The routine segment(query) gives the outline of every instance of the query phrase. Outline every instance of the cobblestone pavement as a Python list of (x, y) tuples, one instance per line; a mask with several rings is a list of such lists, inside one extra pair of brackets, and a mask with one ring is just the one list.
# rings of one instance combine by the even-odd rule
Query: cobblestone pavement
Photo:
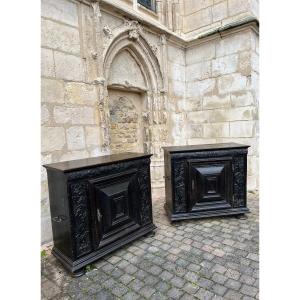
[(258, 272), (259, 267), (258, 258), (258, 199), (253, 195), (249, 194), (248, 203), (251, 212), (246, 219), (239, 219), (235, 217), (213, 218), (198, 220), (181, 221), (172, 225), (168, 222), (163, 207), (163, 199), (154, 202), (154, 222), (158, 228), (154, 237), (147, 236), (135, 241), (94, 264), (94, 268), (79, 278), (73, 278), (67, 274), (56, 259), (51, 255), (42, 258), (42, 281), (41, 285), (42, 299), (126, 299), (130, 300), (139, 299), (182, 299), (199, 299), (203, 300), (212, 299), (259, 299), (258, 291), (259, 287)]

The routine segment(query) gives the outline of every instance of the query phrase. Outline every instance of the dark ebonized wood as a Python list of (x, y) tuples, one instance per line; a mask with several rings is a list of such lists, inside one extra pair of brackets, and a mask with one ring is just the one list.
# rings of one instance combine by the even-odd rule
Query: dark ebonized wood
[(75, 277), (83, 274), (84, 267), (107, 254), (140, 237), (152, 231), (157, 227), (153, 224), (150, 173), (150, 159), (151, 155), (135, 153), (123, 153), (123, 154), (98, 157), (51, 164), (43, 166), (47, 169), (51, 217), (54, 246), (52, 252)]
[(186, 219), (202, 218), (206, 217), (242, 214), (249, 212), (246, 204), (247, 184), (247, 155), (249, 146), (233, 143), (164, 147), (165, 171), (165, 183), (166, 199), (165, 208), (168, 216), (171, 221)]

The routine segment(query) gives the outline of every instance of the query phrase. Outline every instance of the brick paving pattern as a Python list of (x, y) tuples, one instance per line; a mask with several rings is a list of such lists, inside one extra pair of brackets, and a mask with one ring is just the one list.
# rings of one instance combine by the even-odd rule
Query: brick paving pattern
[(51, 255), (42, 258), (41, 268), (42, 272), (42, 280), (41, 285), (42, 299), (99, 299), (103, 300), (116, 299), (155, 299), (159, 300), (168, 299), (199, 299), (203, 300), (218, 299), (259, 299), (259, 281), (258, 242), (259, 238), (258, 223), (258, 201), (255, 195), (249, 194), (248, 203), (251, 213), (245, 218), (227, 217), (175, 222), (172, 226), (167, 219), (163, 207), (163, 199), (155, 201), (153, 205), (154, 215), (154, 222), (158, 228), (154, 236), (146, 236), (118, 250), (95, 263), (90, 271), (80, 278), (73, 278), (63, 269), (58, 261)]

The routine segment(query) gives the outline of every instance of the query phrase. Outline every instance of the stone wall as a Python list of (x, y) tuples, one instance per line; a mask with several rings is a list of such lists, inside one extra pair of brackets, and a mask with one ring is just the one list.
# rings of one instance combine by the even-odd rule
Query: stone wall
[[(258, 35), (254, 25), (247, 24), (198, 39), (197, 34), (207, 28), (196, 21), (190, 21), (189, 17), (209, 7), (209, 13), (226, 2), (227, 12), (222, 20), (226, 22), (231, 18), (232, 6), (237, 10), (235, 16), (242, 15), (240, 2), (246, 3), (246, 14), (255, 15), (256, 1), (210, 1), (157, 0), (157, 13), (151, 12), (136, 4), (136, 0), (103, 0), (99, 3), (87, 0), (42, 0), (41, 48), (41, 84), (42, 164), (102, 155), (112, 152), (119, 152), (120, 140), (131, 151), (145, 151), (153, 154), (151, 168), (153, 196), (161, 196), (164, 192), (164, 167), (162, 146), (236, 141), (250, 145), (248, 186), (249, 190), (258, 189)], [(46, 171), (42, 167), (41, 184), (41, 195), (42, 243), (52, 242)]]
[(258, 17), (258, 0), (183, 0), (184, 8), (183, 29), (184, 33), (194, 34), (222, 26), (231, 22), (239, 20), (248, 16)]
[(229, 32), (221, 38), (217, 36), (213, 39), (188, 48), (186, 54), (186, 101), (185, 105), (186, 117), (186, 134), (187, 144), (194, 144), (232, 142), (247, 144), (251, 146), (249, 150), (248, 190), (258, 189), (258, 102), (257, 83), (258, 71), (257, 34), (252, 28)]

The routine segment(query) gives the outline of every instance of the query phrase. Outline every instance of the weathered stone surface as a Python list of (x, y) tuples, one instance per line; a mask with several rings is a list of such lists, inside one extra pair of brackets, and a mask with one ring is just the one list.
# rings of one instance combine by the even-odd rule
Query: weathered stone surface
[(178, 81), (185, 81), (185, 66), (179, 65), (180, 64), (170, 63), (169, 66), (169, 77), (170, 75), (172, 79)]
[(204, 110), (208, 109), (223, 108), (229, 108), (230, 106), (230, 94), (226, 94), (228, 95), (217, 95), (207, 96), (203, 97), (203, 108)]
[(41, 75), (47, 77), (55, 77), (55, 69), (54, 64), (53, 51), (48, 49), (42, 48), (41, 51)]
[(170, 86), (169, 87), (174, 96), (179, 97), (184, 97), (185, 95), (185, 86), (186, 88), (185, 82), (181, 81), (175, 81), (175, 80), (170, 82)]
[(241, 52), (239, 55), (239, 61), (238, 68), (238, 72), (245, 76), (249, 76), (250, 75), (252, 71), (251, 60), (251, 54), (248, 50), (247, 52)]
[(189, 65), (197, 63), (202, 61), (214, 59), (216, 55), (216, 46), (215, 41), (211, 41), (211, 42), (200, 44), (199, 46), (191, 47), (193, 48), (188, 48), (186, 52), (186, 64)]
[(88, 147), (91, 146), (96, 145), (100, 145), (100, 128), (95, 126), (86, 126), (85, 130), (86, 134), (86, 143)]
[(192, 98), (186, 99), (185, 103), (184, 110), (185, 111), (187, 112), (198, 111), (202, 110), (202, 98), (200, 97), (198, 98)]
[(224, 75), (218, 78), (218, 88), (220, 93), (223, 94), (230, 92), (240, 91), (241, 90), (245, 90), (247, 86), (247, 77), (242, 75), (238, 73), (236, 73), (232, 74)]
[(213, 91), (213, 88), (214, 90), (216, 84), (216, 80), (214, 78), (210, 78), (204, 80), (187, 83), (187, 88), (186, 97), (191, 97), (193, 98), (201, 96)]
[(209, 110), (209, 122), (224, 122), (228, 121), (247, 120), (252, 120), (256, 119), (256, 109), (253, 107), (242, 107), (238, 108), (226, 109), (221, 109)]
[(84, 150), (81, 150), (77, 151), (69, 151), (64, 154), (60, 157), (60, 161), (64, 161), (80, 159), (87, 158), (89, 157), (89, 155), (88, 151)]
[(185, 0), (184, 3), (185, 13), (186, 15), (194, 13), (194, 12), (210, 6), (213, 4), (213, 0)]
[(185, 32), (189, 32), (212, 23), (212, 17), (211, 8), (209, 7), (198, 11), (190, 15), (184, 19), (184, 24)]
[(120, 84), (122, 85), (136, 87), (144, 89), (146, 88), (146, 83), (140, 67), (137, 62), (130, 53), (126, 50), (119, 53), (114, 59), (110, 69), (109, 77), (108, 82), (110, 85), (115, 84)]
[(56, 73), (56, 77), (60, 79), (72, 80), (77, 81), (84, 81), (84, 64), (81, 58), (76, 56), (54, 51), (54, 56)]
[(49, 111), (46, 105), (42, 105), (41, 108), (41, 123), (44, 124), (48, 122), (49, 121), (49, 117), (50, 117)]
[(250, 137), (254, 136), (255, 130), (255, 122), (253, 121), (238, 121), (234, 122), (231, 122), (230, 125), (230, 136), (233, 137)]
[(42, 138), (41, 149), (42, 152), (60, 150), (64, 147), (66, 141), (65, 136), (65, 129), (62, 127), (42, 127), (41, 134)]
[(67, 52), (74, 54), (80, 54), (80, 42), (79, 33), (78, 29), (65, 25), (60, 24), (49, 20), (42, 20), (41, 27), (41, 44), (46, 47)]
[(167, 48), (168, 52), (168, 60), (177, 64), (184, 65), (185, 65), (185, 53), (184, 49), (179, 48), (172, 45), (168, 44)]
[(239, 92), (231, 93), (231, 103), (232, 107), (236, 107), (249, 106), (254, 104), (254, 99), (252, 93), (249, 91), (243, 91)]
[(67, 136), (67, 141), (68, 149), (71, 150), (80, 150), (85, 148), (85, 137), (84, 130), (82, 126), (75, 126), (71, 127), (66, 130)]
[(78, 83), (72, 82), (66, 84), (66, 100), (70, 103), (75, 104), (79, 104), (94, 105), (97, 101), (97, 94), (95, 85), (91, 85), (83, 83)]
[(59, 80), (42, 78), (41, 81), (41, 98), (42, 102), (57, 103), (63, 103), (64, 101), (64, 84), (62, 80)]
[(227, 1), (224, 1), (217, 4), (212, 7), (212, 12), (213, 22), (216, 22), (226, 18), (227, 16)]
[(230, 16), (236, 15), (240, 13), (247, 12), (245, 11), (249, 10), (249, 1), (247, 0), (228, 0), (228, 11)]
[(189, 124), (188, 129), (188, 138), (199, 138), (203, 136), (203, 125), (201, 124)]
[(259, 173), (259, 161), (258, 157), (252, 156), (248, 156), (248, 169), (249, 173), (247, 174), (251, 175), (255, 175)]
[(213, 76), (217, 76), (227, 74), (236, 72), (238, 68), (238, 61), (239, 57), (238, 54), (234, 54), (230, 55), (214, 59), (213, 61), (212, 59), (212, 74)]
[(70, 1), (64, 0), (42, 0), (41, 7), (41, 15), (44, 17), (50, 18), (54, 20), (60, 21), (67, 24), (75, 26), (78, 26), (78, 20), (77, 5), (74, 3)]
[(205, 61), (195, 64), (186, 66), (186, 81), (190, 82), (191, 81), (207, 79), (207, 78), (211, 77), (212, 73), (211, 62), (209, 61)]
[(74, 124), (93, 124), (95, 123), (94, 112), (94, 108), (88, 107), (75, 107), (59, 106), (55, 106), (54, 109), (54, 119), (56, 123), (61, 124), (65, 124), (69, 123)]
[(209, 115), (210, 117), (209, 111), (198, 111), (196, 112), (191, 112), (187, 113), (187, 123), (189, 123), (198, 124), (205, 123), (209, 122)]
[(251, 49), (251, 43), (250, 34), (248, 33), (239, 33), (237, 34), (228, 36), (220, 40), (216, 45), (216, 53), (217, 57), (221, 57), (226, 55), (230, 55), (234, 53)]
[(203, 136), (207, 138), (228, 137), (229, 137), (229, 123), (217, 123), (213, 124), (213, 123), (211, 124), (203, 124)]

